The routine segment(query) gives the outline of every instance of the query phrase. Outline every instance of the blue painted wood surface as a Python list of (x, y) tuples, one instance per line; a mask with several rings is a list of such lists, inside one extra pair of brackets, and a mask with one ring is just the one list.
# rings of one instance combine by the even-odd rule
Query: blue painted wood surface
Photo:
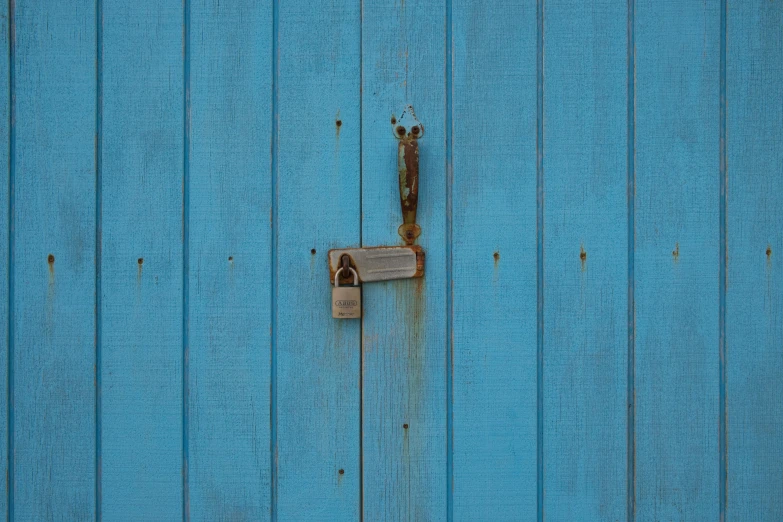
[(420, 179), (417, 221), (423, 230), (418, 242), (427, 252), (427, 278), (386, 282), (364, 286), (364, 315), (362, 335), (362, 423), (363, 507), (364, 520), (446, 520), (447, 514), (447, 332), (446, 328), (447, 262), (446, 164), (444, 143), (446, 128), (444, 93), (445, 29), (445, 6), (443, 0), (407, 1), (398, 3), (371, 1), (363, 2), (362, 47), (362, 246), (405, 244), (396, 229), (402, 224), (397, 173), (397, 142), (393, 133), (392, 116), (400, 117), (406, 103), (412, 103), (425, 132), (419, 142)]
[(269, 515), (271, 493), (269, 440), (270, 363), (270, 293), (272, 282), (266, 257), (259, 260), (260, 252), (269, 252), (271, 196), (270, 174), (272, 43), (271, 2), (192, 1), (188, 45), (190, 60), (189, 220), (188, 309), (189, 386), (186, 391), (189, 402), (188, 472), (190, 517), (194, 520), (259, 520)]
[(184, 344), (183, 340), (184, 150), (185, 143), (184, 122), (183, 5), (180, 1), (127, 3), (123, 1), (105, 0), (102, 6), (102, 58), (98, 73), (103, 85), (98, 115), (102, 125), (100, 155), (101, 198), (99, 343), (100, 367), (100, 496), (102, 517), (107, 520), (138, 519), (172, 520), (183, 516), (183, 463), (183, 374)]
[(543, 440), (544, 517), (554, 520), (625, 520), (627, 503), (626, 408), (628, 344), (627, 337), (628, 291), (626, 137), (627, 105), (627, 48), (624, 36), (628, 18), (626, 4), (610, 1), (587, 4), (579, 0), (548, 0), (544, 20), (544, 66), (543, 184), (544, 195)]
[(12, 171), (13, 181), (13, 253), (11, 305), (14, 316), (11, 331), (11, 353), (13, 438), (9, 474), (14, 477), (9, 490), (11, 514), (15, 520), (89, 519), (95, 516), (96, 467), (95, 364), (95, 227), (96, 223), (95, 126), (95, 3), (82, 0), (69, 6), (46, 2), (20, 1), (15, 4), (14, 103), (15, 118)]
[(357, 520), (360, 516), (360, 321), (332, 319), (327, 250), (360, 245), (360, 151), (361, 129), (360, 94), (361, 41), (360, 36), (360, 4), (343, 0), (313, 6), (306, 2), (281, 2), (275, 12), (276, 54), (273, 116), (276, 127), (273, 149), (273, 191), (272, 228), (274, 235), (272, 256), (258, 255), (263, 267), (272, 265), (273, 355), (272, 443), (273, 473), (272, 520)]
[(727, 208), (726, 226), (728, 243), (726, 293), (726, 394), (728, 458), (726, 512), (727, 520), (783, 520), (783, 344), (783, 81), (783, 3), (758, 1), (730, 5), (727, 21), (727, 70), (726, 74), (727, 116), (727, 171), (723, 176), (728, 190), (724, 196)]
[(453, 490), (451, 504), (454, 520), (537, 520), (537, 428), (537, 329), (537, 65), (538, 57), (537, 10), (534, 2), (488, 8), (484, 1), (463, 0), (452, 3), (453, 45), (452, 116), (453, 150), (451, 246), (453, 303), (451, 312), (453, 410), (452, 414), (453, 464)]
[[(0, 473), (0, 483), (3, 487), (0, 491), (9, 491), (9, 468), (8, 464), (9, 448), (9, 414), (13, 406), (9, 403), (8, 386), (1, 383), (9, 384), (9, 327), (11, 322), (9, 313), (11, 306), (9, 290), (10, 262), (10, 190), (11, 186), (10, 173), (11, 130), (10, 95), (10, 62), (11, 50), (9, 44), (10, 16), (0, 16), (0, 48), (9, 50), (9, 53), (0, 53), (0, 92), (8, 93), (7, 97), (0, 94), (0, 129), (0, 142), (9, 146), (0, 146), (0, 165), (6, 165), (0, 184), (0, 244), (5, 247), (4, 254), (0, 254), (0, 295), (7, 297), (0, 300), (0, 336), (2, 349), (0, 351), (0, 363), (0, 422), (0, 466), (8, 471), (4, 474)], [(0, 514), (5, 514), (7, 520), (9, 495), (0, 495)], [(5, 401), (6, 406), (4, 410), (1, 401)]]
[[(0, 40), (7, 50), (0, 59), (0, 162), (8, 166), (0, 190), (0, 242), (8, 247), (0, 265), (1, 354), (0, 466), (5, 466), (0, 508), (7, 520), (780, 520), (783, 516), (783, 235), (783, 11), (778, 1), (628, 2), (425, 0), (306, 3), (275, 0), (130, 2), (100, 0), (59, 6), (50, 1), (10, 0), (0, 23)], [(366, 284), (362, 321), (332, 320), (326, 251), (336, 247), (400, 244), (396, 162), (390, 119), (411, 102), (423, 124), (419, 218), (427, 263), (425, 279)]]
[(719, 162), (720, 3), (697, 4), (674, 1), (636, 1), (634, 30), (635, 48), (635, 245), (634, 262), (635, 290), (635, 516), (640, 520), (718, 520), (720, 510), (719, 408), (720, 384), (719, 374), (720, 174)]

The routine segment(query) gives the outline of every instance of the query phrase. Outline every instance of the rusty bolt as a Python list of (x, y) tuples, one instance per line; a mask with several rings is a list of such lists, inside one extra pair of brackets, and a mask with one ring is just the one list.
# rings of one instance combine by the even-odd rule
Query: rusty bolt
[(397, 132), (400, 136), (404, 136), (405, 134), (405, 128), (402, 126), (398, 126), (396, 129)]
[(415, 135), (419, 134), (420, 130), (418, 126), (413, 126), (411, 130), (411, 132)]

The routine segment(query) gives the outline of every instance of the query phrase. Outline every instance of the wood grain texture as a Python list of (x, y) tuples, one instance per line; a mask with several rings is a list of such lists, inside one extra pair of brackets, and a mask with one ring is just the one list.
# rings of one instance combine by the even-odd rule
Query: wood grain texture
[(783, 520), (783, 338), (783, 104), (783, 32), (783, 3), (763, 0), (730, 3), (728, 13), (727, 57), (728, 135), (728, 278), (726, 311), (728, 416), (728, 489), (727, 520)]
[(271, 144), (272, 1), (221, 2), (217, 0), (194, 0), (191, 6), (190, 58), (191, 76), (191, 130), (189, 211), (189, 356), (189, 471), (190, 511), (192, 520), (261, 520), (270, 517), (270, 306), (271, 190)]
[(16, 1), (15, 103), (16, 109), (14, 239), (14, 262), (13, 405), (14, 411), (13, 512), (15, 520), (91, 519), (95, 513), (95, 399), (94, 376), (95, 350), (95, 24), (94, 2), (80, 1), (69, 5), (30, 1)]
[(9, 410), (8, 381), (10, 305), (9, 284), (9, 275), (11, 271), (11, 262), (9, 244), (10, 220), (11, 213), (10, 204), (10, 176), (11, 172), (10, 157), (11, 144), (10, 139), (10, 103), (11, 99), (10, 68), (10, 41), (9, 37), (10, 27), (8, 16), (1, 16), (0, 21), (0, 49), (9, 49), (8, 53), (0, 53), (0, 163), (3, 167), (3, 173), (0, 177), (0, 249), (5, 249), (0, 255), (0, 470), (6, 469), (6, 473), (0, 472), (0, 517), (8, 518), (9, 483), (8, 462)]
[(327, 250), (360, 245), (360, 4), (349, 0), (331, 3), (283, 2), (279, 5), (277, 107), (278, 130), (275, 216), (277, 230), (275, 263), (276, 377), (277, 400), (273, 405), (277, 419), (276, 474), (276, 515), (279, 520), (355, 520), (359, 518), (360, 472), (359, 448), (360, 320), (332, 320)]
[(537, 50), (536, 7), (535, 2), (507, 2), (491, 4), (470, 0), (453, 1), (454, 66), (453, 71), (453, 333), (453, 520), (537, 520), (537, 283), (536, 216)]
[(103, 0), (103, 74), (102, 271), (102, 513), (106, 520), (173, 520), (183, 517), (182, 395), (183, 339), (183, 167), (184, 159), (183, 4), (180, 0), (129, 3), (118, 0)]
[(544, 433), (544, 517), (553, 520), (626, 520), (626, 439), (628, 262), (627, 247), (626, 161), (627, 143), (626, 43), (627, 5), (611, 1), (585, 3), (578, 0), (547, 0), (544, 21), (544, 226)]
[(393, 135), (392, 114), (399, 118), (406, 104), (412, 104), (425, 131), (419, 142), (419, 198), (417, 221), (423, 231), (417, 242), (426, 253), (426, 278), (370, 284), (364, 286), (363, 363), (363, 503), (365, 520), (445, 520), (447, 515), (446, 410), (447, 333), (446, 328), (446, 201), (447, 187), (445, 145), (445, 4), (442, 0), (408, 1), (397, 3), (370, 1), (363, 2), (362, 195), (362, 246), (404, 244), (397, 230), (402, 223), (397, 174), (397, 140)]
[(719, 511), (719, 306), (719, 116), (720, 6), (718, 2), (702, 3), (663, 2), (637, 1), (635, 10), (636, 66), (636, 246), (635, 250), (636, 304), (636, 516), (638, 520), (718, 520)]
[[(0, 19), (0, 76), (0, 163), (7, 166), (0, 188), (0, 337), (0, 419), (1, 515), (14, 520), (694, 520), (783, 520), (783, 107), (783, 8), (778, 1), (719, 2), (450, 0), (291, 2), (274, 0), (127, 2), (112, 0), (67, 3), (14, 0)], [(411, 102), (424, 126), (418, 220), (427, 260), (426, 278), (364, 285), (364, 320), (332, 320), (326, 255), (330, 248), (400, 244), (396, 149), (390, 120)], [(728, 466), (720, 460), (726, 426)]]

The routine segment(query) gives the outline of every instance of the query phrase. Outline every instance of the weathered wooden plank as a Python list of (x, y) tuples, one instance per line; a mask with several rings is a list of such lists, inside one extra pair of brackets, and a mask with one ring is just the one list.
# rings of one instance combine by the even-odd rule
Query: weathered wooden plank
[(447, 349), (447, 285), (446, 205), (447, 185), (445, 149), (446, 118), (445, 111), (446, 8), (443, 0), (395, 2), (367, 1), (363, 2), (362, 51), (363, 60), (362, 113), (362, 244), (366, 246), (404, 244), (397, 230), (402, 223), (397, 170), (398, 141), (393, 134), (392, 115), (400, 116), (406, 104), (411, 103), (425, 130), (419, 142), (420, 173), (417, 221), (423, 231), (417, 242), (427, 254), (425, 278), (364, 285), (364, 298), (362, 402), (363, 500), (365, 520), (445, 520), (447, 512), (446, 395)]
[(360, 234), (360, 4), (349, 0), (323, 4), (280, 2), (278, 16), (276, 108), (277, 133), (274, 205), (272, 217), (276, 232), (273, 267), (266, 258), (257, 261), (270, 270), (273, 281), (274, 350), (273, 419), (277, 419), (274, 451), (276, 504), (273, 514), (280, 520), (356, 520), (359, 516), (360, 491), (359, 426), (360, 320), (332, 320), (327, 252), (329, 248), (358, 246)]
[(489, 4), (479, 1), (463, 0), (453, 2), (453, 224), (453, 332), (453, 520), (537, 520), (537, 259), (536, 200), (537, 70), (537, 22), (535, 2), (506, 2)]
[(15, 3), (16, 38), (14, 63), (15, 91), (15, 143), (12, 151), (14, 164), (13, 259), (12, 407), (13, 411), (13, 517), (18, 520), (43, 520), (57, 518), (83, 520), (95, 516), (95, 399), (94, 376), (95, 350), (95, 51), (96, 47), (94, 2), (80, 1), (70, 5), (20, 0)]
[(9, 50), (0, 54), (0, 108), (0, 163), (3, 167), (3, 174), (0, 178), (0, 249), (4, 249), (0, 255), (0, 305), (0, 470), (7, 469), (6, 474), (0, 473), (0, 516), (8, 516), (9, 484), (8, 452), (9, 416), (11, 405), (8, 401), (9, 323), (10, 303), (9, 286), (11, 267), (9, 236), (11, 211), (10, 204), (10, 176), (11, 172), (10, 157), (10, 147), (11, 122), (10, 118), (11, 82), (10, 56), (15, 54), (15, 49), (11, 53), (9, 35), (10, 29), (9, 16), (1, 16), (0, 21), (0, 49)]
[(544, 483), (544, 518), (555, 520), (626, 520), (626, 439), (628, 271), (627, 236), (627, 4), (606, 0), (587, 4), (577, 0), (547, 0), (544, 21), (544, 188), (544, 353), (543, 357)]
[(783, 3), (763, 0), (730, 3), (728, 11), (727, 57), (728, 201), (727, 209), (728, 279), (726, 298), (726, 360), (728, 400), (728, 484), (727, 520), (783, 520), (783, 341), (783, 104), (783, 31)]
[(636, 402), (636, 517), (640, 520), (718, 520), (719, 510), (719, 257), (719, 114), (720, 2), (694, 3), (640, 0), (635, 4), (636, 78), (636, 101), (635, 298), (636, 320), (635, 378)]
[(189, 399), (189, 481), (190, 513), (193, 520), (263, 520), (270, 515), (270, 300), (271, 190), (270, 175), (272, 48), (272, 2), (243, 1), (226, 3), (215, 0), (192, 0), (190, 17), (191, 127), (189, 210)]
[(171, 520), (183, 517), (183, 396), (183, 175), (184, 153), (183, 3), (177, 0), (156, 3), (103, 0), (103, 28), (102, 255), (102, 354), (102, 514), (108, 520), (146, 519)]

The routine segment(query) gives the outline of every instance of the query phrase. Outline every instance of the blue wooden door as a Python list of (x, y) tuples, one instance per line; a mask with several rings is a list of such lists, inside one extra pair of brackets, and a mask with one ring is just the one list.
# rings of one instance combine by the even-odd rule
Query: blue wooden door
[[(783, 9), (781, 0), (629, 0), (488, 2), (480, 0), (158, 0), (9, 0), (1, 21), (0, 163), (6, 166), (0, 188), (0, 317), (0, 449), (0, 511), (8, 520), (539, 521), (779, 521), (783, 519)], [(389, 120), (410, 102), (427, 131), (420, 141), (419, 240), (427, 259), (425, 278), (365, 284), (363, 320), (331, 319), (328, 249), (400, 244), (395, 142)]]

